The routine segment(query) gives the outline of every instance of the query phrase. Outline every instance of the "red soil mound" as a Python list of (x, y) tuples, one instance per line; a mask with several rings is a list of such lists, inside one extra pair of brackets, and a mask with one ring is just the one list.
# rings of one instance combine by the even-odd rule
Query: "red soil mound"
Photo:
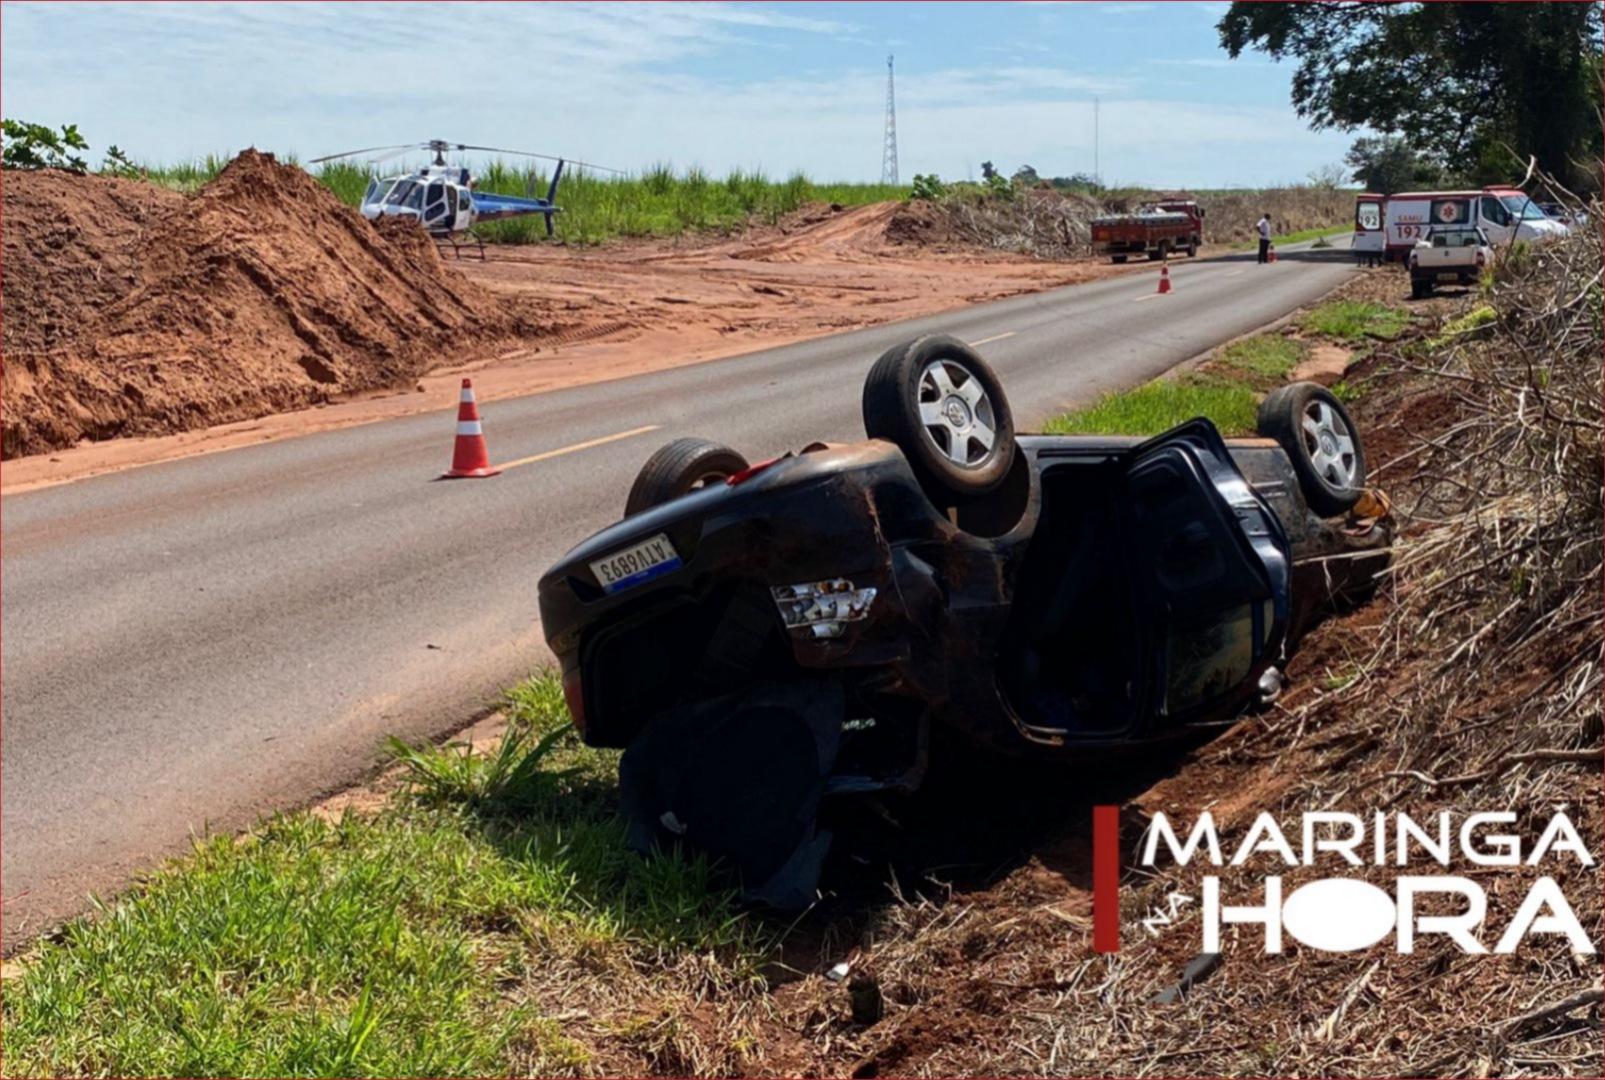
[(3, 198), (3, 323), (3, 346), (6, 356), (60, 345), (78, 334), (87, 319), (125, 297), (140, 282), (138, 249), (154, 224), (183, 203), (183, 195), (144, 182), (81, 176), (57, 171), (20, 172), (7, 170), (0, 181)]
[(443, 266), (431, 242), (410, 223), (369, 224), (306, 173), (247, 150), (194, 198), (184, 198), (135, 182), (51, 173), (8, 173), (4, 184), (6, 251), (3, 454), (8, 457), (60, 448), (82, 439), (172, 432), (305, 407), (359, 391), (405, 385), (447, 355), (458, 361), (509, 339), (551, 330), (531, 304), (492, 296)]

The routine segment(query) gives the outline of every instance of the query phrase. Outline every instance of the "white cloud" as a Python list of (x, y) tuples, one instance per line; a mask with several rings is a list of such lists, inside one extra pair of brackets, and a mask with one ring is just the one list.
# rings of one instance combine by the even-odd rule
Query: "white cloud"
[[(309, 157), (346, 148), (437, 137), (563, 154), (627, 168), (664, 160), (716, 170), (756, 166), (778, 175), (799, 167), (822, 179), (875, 177), (879, 173), (885, 72), (878, 59), (859, 70), (818, 69), (817, 48), (801, 63), (782, 62), (801, 41), (834, 41), (861, 28), (791, 10), (712, 4), (415, 5), (60, 5), (6, 4), (2, 72), (7, 114), (50, 123), (77, 122), (96, 153), (113, 141), (140, 158), (160, 163), (251, 145)], [(1102, 163), (1105, 177), (1195, 186), (1292, 178), (1337, 155), (1330, 134), (1310, 134), (1286, 106), (1243, 109), (1164, 100), (1132, 78), (1055, 66), (1047, 54), (998, 66), (937, 64), (917, 54), (899, 62), (897, 90), (902, 174), (930, 171), (958, 177), (983, 158), (1062, 175), (1091, 168), (1091, 94), (1103, 94)], [(754, 39), (765, 45), (771, 74), (754, 76), (721, 61)]]
[(1164, 66), (1181, 66), (1216, 69), (1236, 69), (1274, 66), (1270, 62), (1250, 59), (1232, 59), (1228, 57), (1204, 57), (1202, 58), (1167, 59), (1155, 59), (1153, 63)]

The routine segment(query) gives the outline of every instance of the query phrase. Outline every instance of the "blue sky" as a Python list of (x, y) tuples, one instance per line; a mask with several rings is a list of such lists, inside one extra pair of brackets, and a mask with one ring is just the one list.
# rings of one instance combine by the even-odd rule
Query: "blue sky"
[(0, 3), (0, 92), (6, 117), (80, 125), (95, 155), (114, 142), (140, 161), (168, 162), (253, 146), (305, 158), (342, 149), (435, 138), (544, 151), (632, 169), (660, 161), (707, 168), (760, 167), (775, 175), (801, 168), (817, 179), (871, 180), (879, 178), (886, 54), (896, 53), (901, 177), (924, 171), (962, 179), (988, 158), (1007, 171), (1027, 162), (1048, 176), (1093, 169), (1092, 97), (1101, 97), (1101, 170), (1105, 181), (1174, 186), (1256, 185), (1299, 180), (1316, 167), (1340, 160), (1353, 135), (1310, 132), (1287, 103), (1291, 68), (1256, 55), (1228, 61), (1213, 30), (1225, 3), (534, 3), (41, 4), (22, 1)]

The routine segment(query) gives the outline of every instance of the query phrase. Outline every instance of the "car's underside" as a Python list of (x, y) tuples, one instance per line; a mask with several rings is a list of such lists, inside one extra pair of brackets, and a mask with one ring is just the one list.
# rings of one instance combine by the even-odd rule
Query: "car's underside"
[(934, 439), (923, 462), (901, 439), (814, 448), (755, 468), (723, 447), (670, 444), (630, 496), (650, 504), (576, 548), (541, 580), (542, 617), (587, 743), (628, 748), (620, 769), (624, 805), (637, 846), (681, 840), (728, 859), (755, 896), (786, 907), (808, 902), (828, 840), (814, 826), (822, 799), (920, 786), (934, 738), (991, 752), (1039, 757), (1100, 755), (1197, 733), (1275, 694), (1285, 657), (1306, 625), (1336, 600), (1364, 595), (1387, 560), (1386, 510), (1357, 491), (1343, 515), (1318, 513), (1286, 440), (1222, 441), (1208, 421), (1194, 421), (1155, 439), (1009, 436), (1008, 461), (980, 492), (933, 488), (928, 463), (975, 455), (977, 440)]

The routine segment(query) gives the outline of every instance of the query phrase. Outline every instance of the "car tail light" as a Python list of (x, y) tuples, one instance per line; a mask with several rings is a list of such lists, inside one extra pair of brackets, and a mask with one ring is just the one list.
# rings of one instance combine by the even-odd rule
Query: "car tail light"
[(779, 462), (783, 458), (777, 457), (753, 465), (730, 476), (725, 483), (730, 486), (735, 486), (742, 483)]
[(878, 591), (872, 587), (860, 589), (847, 579), (832, 579), (818, 582), (771, 587), (771, 592), (787, 629), (804, 630), (816, 638), (832, 638), (842, 636), (846, 623), (865, 619)]
[(585, 714), (581, 670), (577, 668), (575, 670), (565, 673), (562, 679), (562, 687), (566, 703), (576, 730), (583, 736), (585, 729)]

